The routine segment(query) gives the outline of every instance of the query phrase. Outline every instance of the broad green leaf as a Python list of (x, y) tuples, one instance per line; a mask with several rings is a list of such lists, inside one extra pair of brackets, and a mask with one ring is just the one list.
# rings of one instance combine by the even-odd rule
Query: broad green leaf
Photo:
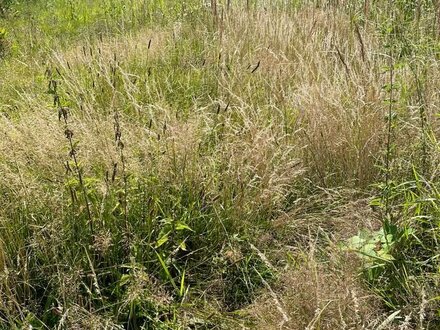
[(156, 248), (157, 248), (161, 246), (167, 242), (169, 238), (168, 235), (169, 234), (166, 234), (162, 236), (156, 243)]

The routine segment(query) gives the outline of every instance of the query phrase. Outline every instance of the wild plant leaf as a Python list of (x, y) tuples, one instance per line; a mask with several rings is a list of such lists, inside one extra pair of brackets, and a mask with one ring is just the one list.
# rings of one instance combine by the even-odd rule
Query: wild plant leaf
[(193, 231), (189, 226), (181, 222), (178, 222), (175, 227), (175, 230), (179, 231), (184, 230), (188, 230)]
[(171, 275), (167, 266), (158, 252), (156, 250), (156, 255), (165, 274), (168, 279), (172, 285), (174, 289), (178, 292), (178, 289), (172, 276)]
[(161, 246), (167, 242), (169, 238), (168, 234), (161, 236), (157, 242), (156, 243), (155, 247), (157, 248)]
[(182, 297), (184, 295), (185, 291), (185, 270), (183, 270), (181, 279), (180, 284), (179, 296)]
[(185, 241), (182, 241), (179, 245), (179, 249), (185, 251), (187, 251), (186, 245)]
[(122, 287), (129, 283), (131, 279), (131, 275), (127, 274), (123, 274), (120, 279), (119, 282), (119, 286)]

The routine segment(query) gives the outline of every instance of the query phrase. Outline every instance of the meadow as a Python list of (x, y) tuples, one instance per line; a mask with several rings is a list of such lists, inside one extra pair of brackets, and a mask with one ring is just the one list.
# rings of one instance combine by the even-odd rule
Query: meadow
[(440, 145), (437, 139), (440, 133), (440, 2), (432, 0), (185, 0), (0, 0), (0, 329), (326, 329), (425, 330), (440, 328)]

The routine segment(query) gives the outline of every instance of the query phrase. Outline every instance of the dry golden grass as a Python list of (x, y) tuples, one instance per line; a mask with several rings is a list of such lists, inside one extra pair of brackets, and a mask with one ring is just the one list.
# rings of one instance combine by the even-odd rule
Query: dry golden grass
[[(309, 255), (306, 260), (299, 264), (296, 269), (288, 270), (281, 276), (280, 282), (275, 290), (282, 309), (277, 310), (273, 295), (262, 295), (255, 304), (251, 306), (249, 313), (257, 320), (255, 329), (373, 329), (381, 315), (380, 306), (380, 301), (369, 293), (357, 279), (356, 266), (356, 260), (345, 257), (337, 256), (335, 251), (332, 262), (322, 263), (317, 261), (313, 255)], [(351, 264), (354, 269), (348, 269), (347, 264)]]
[(366, 289), (365, 285), (359, 277), (360, 261), (356, 255), (344, 251), (338, 242), (346, 240), (365, 228), (375, 229), (381, 225), (365, 199), (359, 199), (356, 192), (334, 190), (321, 192), (308, 200), (299, 201), (290, 214), (285, 214), (274, 220), (272, 232), (279, 233), (273, 237), (260, 237), (261, 246), (269, 251), (270, 259), (279, 264), (285, 264), (286, 252), (289, 260), (280, 273), (280, 280), (248, 308), (248, 312), (255, 320), (257, 329), (374, 329), (382, 322), (383, 315), (380, 299)]
[[(291, 14), (268, 11), (249, 16), (246, 12), (234, 13), (224, 24), (220, 46), (224, 60), (233, 63), (232, 70), (220, 84), (233, 96), (252, 104), (266, 107), (279, 116), (289, 130), (297, 132), (298, 147), (303, 147), (303, 161), (319, 177), (322, 185), (352, 182), (358, 186), (366, 186), (375, 179), (374, 165), (379, 154), (385, 125), (381, 92), (385, 77), (380, 71), (380, 66), (383, 61), (374, 51), (379, 43), (370, 31), (362, 31), (363, 57), (360, 43), (349, 19), (344, 13), (310, 9)], [(260, 66), (251, 78), (242, 71), (253, 69), (258, 62)]]

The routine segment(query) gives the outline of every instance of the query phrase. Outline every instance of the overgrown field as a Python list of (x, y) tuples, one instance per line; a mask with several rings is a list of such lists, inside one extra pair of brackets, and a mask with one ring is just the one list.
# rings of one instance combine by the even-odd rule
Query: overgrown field
[(0, 329), (400, 329), (440, 329), (440, 143), (440, 2), (431, 0), (240, 0), (180, 0), (0, 0)]

